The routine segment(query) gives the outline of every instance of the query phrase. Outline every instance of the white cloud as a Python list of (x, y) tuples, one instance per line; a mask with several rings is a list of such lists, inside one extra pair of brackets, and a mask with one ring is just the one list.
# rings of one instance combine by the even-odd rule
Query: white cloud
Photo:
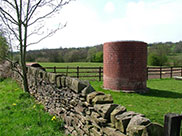
[(100, 29), (102, 24), (100, 22), (97, 13), (91, 9), (82, 4), (78, 2), (76, 2), (69, 5), (62, 10), (59, 16), (56, 17), (54, 22), (59, 22), (59, 21), (63, 22), (67, 22), (67, 26), (63, 29), (56, 33), (54, 36), (47, 39), (40, 43), (38, 47), (36, 44), (33, 48), (33, 45), (31, 48), (37, 49), (44, 48), (57, 48), (61, 46), (64, 47), (72, 47), (85, 46), (89, 46), (97, 44), (100, 37), (102, 31)]
[(182, 17), (178, 14), (182, 12), (182, 1), (169, 1), (163, 0), (163, 2), (152, 2), (154, 1), (148, 2), (141, 1), (137, 2), (129, 2), (126, 8), (126, 13), (124, 17), (122, 18), (114, 19), (107, 23), (106, 28), (108, 28), (108, 31), (109, 35), (107, 35), (108, 39), (115, 40), (138, 40), (148, 42), (175, 41), (179, 41), (182, 35), (182, 27), (179, 26), (182, 22)]
[(166, 1), (166, 0), (161, 3), (157, 2), (144, 3), (144, 1), (136, 3), (129, 3), (127, 9), (126, 17), (124, 18), (128, 21), (128, 26), (131, 26), (135, 32), (135, 34), (138, 30), (138, 34), (142, 35), (144, 40), (148, 42), (163, 41), (175, 41), (180, 40), (179, 37), (178, 33), (182, 31), (182, 30), (179, 24), (182, 23), (182, 17), (178, 14), (182, 12), (182, 1)]
[[(98, 10), (87, 6), (82, 3), (78, 1), (74, 2), (63, 9), (59, 16), (58, 16), (52, 21), (59, 21), (68, 22), (67, 27), (57, 33), (52, 37), (37, 45), (30, 48), (57, 48), (61, 46), (64, 47), (78, 47), (89, 46), (111, 41), (122, 40), (138, 40), (148, 42), (173, 41), (177, 41), (181, 40), (182, 34), (182, 26), (181, 28), (182, 20), (182, 16), (179, 14), (182, 13), (182, 0), (173, 0), (147, 1), (141, 0), (137, 2), (129, 2), (125, 8), (126, 9), (120, 9), (120, 11), (125, 13), (125, 15), (121, 17), (119, 16), (114, 18), (109, 21), (104, 21), (99, 17)], [(116, 8), (111, 1), (105, 4), (105, 11), (109, 11), (108, 13), (114, 12)]]
[(106, 3), (104, 9), (104, 11), (107, 13), (111, 13), (109, 14), (114, 13), (115, 9), (115, 4), (114, 6), (113, 2), (110, 1)]

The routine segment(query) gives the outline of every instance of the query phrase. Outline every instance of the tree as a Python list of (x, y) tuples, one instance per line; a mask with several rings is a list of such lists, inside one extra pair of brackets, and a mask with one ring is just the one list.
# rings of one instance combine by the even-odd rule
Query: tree
[(165, 55), (158, 55), (155, 53), (150, 53), (148, 56), (148, 64), (152, 66), (161, 66), (166, 65), (166, 64), (168, 60), (167, 56)]
[(148, 63), (149, 65), (162, 66), (167, 64), (168, 60), (167, 54), (168, 56), (170, 52), (170, 47), (164, 44), (157, 44), (155, 45), (154, 45), (150, 47), (149, 46), (148, 55), (149, 53), (148, 58)]
[(65, 62), (75, 62), (79, 60), (80, 59), (80, 55), (77, 54), (82, 54), (77, 50), (74, 49), (70, 51), (65, 54), (64, 57)]
[[(15, 40), (16, 39), (17, 46), (20, 53), (20, 67), (21, 71), (17, 71), (21, 76), (23, 80), (23, 86), (24, 91), (29, 92), (28, 85), (26, 63), (26, 54), (27, 48), (29, 45), (36, 44), (48, 37), (53, 35), (56, 32), (66, 26), (60, 24), (58, 28), (52, 29), (48, 29), (47, 33), (45, 33), (45, 21), (51, 17), (52, 17), (58, 13), (62, 7), (68, 4), (71, 0), (1, 0), (0, 3), (0, 18), (2, 21), (4, 30), (9, 32), (10, 33), (11, 39)], [(28, 42), (29, 37), (35, 35), (39, 35), (43, 35), (42, 36), (39, 40), (31, 42)]]
[(174, 53), (182, 53), (182, 42), (180, 42), (177, 44), (176, 45), (174, 49)]
[(91, 62), (103, 62), (103, 51), (99, 51), (101, 52), (97, 52), (97, 53), (93, 55)]
[(8, 55), (8, 46), (7, 41), (2, 32), (0, 34), (0, 62), (4, 60), (5, 60), (5, 59)]

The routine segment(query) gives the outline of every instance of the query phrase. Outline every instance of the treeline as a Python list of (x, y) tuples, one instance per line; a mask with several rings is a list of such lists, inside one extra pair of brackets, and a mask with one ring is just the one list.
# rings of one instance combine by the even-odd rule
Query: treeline
[[(91, 47), (79, 48), (67, 48), (51, 49), (47, 49), (28, 51), (27, 54), (27, 61), (30, 62), (103, 62), (103, 46), (102, 44)], [(173, 65), (176, 66), (178, 65), (182, 65), (182, 41), (175, 43), (170, 42), (162, 43), (156, 43), (148, 44), (148, 65), (155, 66)], [(14, 60), (18, 60), (15, 53)]]
[[(50, 49), (46, 49), (38, 50), (28, 51), (27, 54), (27, 61), (30, 62), (103, 62), (103, 45), (98, 45), (93, 47), (77, 48), (68, 48)], [(19, 60), (18, 55), (15, 55), (14, 58), (15, 60)]]
[(159, 43), (149, 44), (148, 49), (148, 65), (155, 66), (182, 66), (182, 41), (175, 43), (169, 42), (163, 43)]

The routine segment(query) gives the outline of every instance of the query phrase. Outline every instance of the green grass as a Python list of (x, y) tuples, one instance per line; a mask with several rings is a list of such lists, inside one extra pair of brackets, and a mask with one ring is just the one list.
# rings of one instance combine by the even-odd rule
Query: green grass
[(16, 82), (10, 79), (7, 79), (3, 81), (0, 81), (0, 136), (56, 136), (61, 135), (63, 136), (64, 134), (63, 122), (58, 119), (54, 120), (50, 120), (53, 118), (46, 111), (45, 113), (43, 106), (35, 102), (34, 98), (33, 98), (28, 94), (23, 92), (21, 88), (16, 84)]
[(114, 100), (114, 103), (122, 105), (126, 107), (128, 111), (133, 111), (144, 114), (148, 117), (151, 121), (161, 123), (159, 124), (164, 124), (164, 115), (168, 113), (177, 113), (181, 114), (182, 112), (182, 86), (181, 88), (182, 81), (170, 79), (165, 79), (159, 80), (161, 79), (156, 79), (154, 80), (149, 80), (147, 83), (148, 88), (150, 88), (150, 92), (146, 94), (125, 93), (119, 92), (113, 92), (109, 90), (106, 90), (102, 89), (103, 82), (91, 81), (90, 82), (93, 87), (98, 91), (102, 91), (106, 93), (111, 94)]

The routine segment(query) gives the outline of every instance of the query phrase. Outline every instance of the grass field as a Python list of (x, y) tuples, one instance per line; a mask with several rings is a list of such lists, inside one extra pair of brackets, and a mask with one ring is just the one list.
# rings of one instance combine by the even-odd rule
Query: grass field
[(11, 79), (7, 79), (3, 81), (0, 81), (0, 136), (59, 136), (64, 135), (64, 131), (63, 124), (59, 119), (55, 119), (46, 112), (44, 110), (43, 106), (35, 102), (35, 100), (26, 93), (24, 93), (20, 87), (13, 81)]
[(103, 82), (91, 81), (90, 82), (93, 87), (98, 91), (102, 91), (108, 94), (111, 94), (114, 100), (114, 103), (122, 105), (126, 107), (128, 111), (133, 111), (144, 114), (152, 121), (155, 122), (162, 124), (164, 123), (164, 115), (168, 113), (177, 113), (181, 114), (182, 112), (182, 86), (181, 88), (182, 81), (171, 79), (155, 79), (151, 80), (148, 80), (147, 85), (150, 90), (150, 92), (146, 94), (125, 93), (119, 92), (113, 92), (109, 90), (106, 90), (102, 89)]

